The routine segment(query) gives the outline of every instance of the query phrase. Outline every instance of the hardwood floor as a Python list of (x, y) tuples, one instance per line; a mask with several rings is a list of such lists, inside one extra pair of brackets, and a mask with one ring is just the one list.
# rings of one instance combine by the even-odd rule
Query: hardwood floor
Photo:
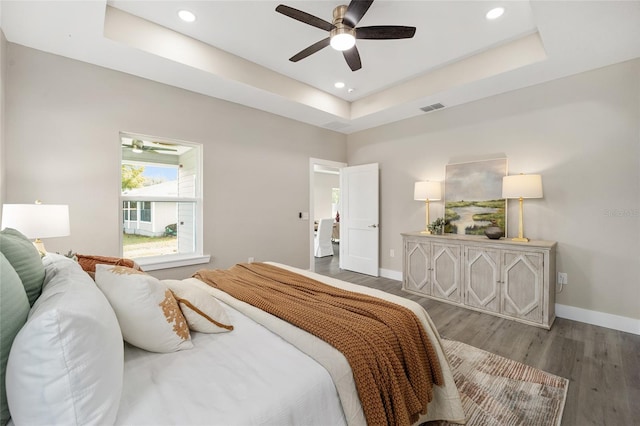
[(403, 292), (399, 281), (383, 278), (376, 278), (339, 269), (337, 256), (316, 259), (316, 272), (347, 281), (397, 294), (420, 303), (428, 312), (442, 337), (459, 341), (569, 379), (570, 383), (562, 421), (563, 426), (604, 425), (640, 425), (640, 336), (569, 320), (557, 318), (550, 331), (454, 306)]

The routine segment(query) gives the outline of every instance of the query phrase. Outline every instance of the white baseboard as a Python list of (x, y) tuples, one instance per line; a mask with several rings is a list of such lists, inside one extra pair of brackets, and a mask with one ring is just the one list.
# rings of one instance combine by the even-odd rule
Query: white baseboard
[[(640, 335), (640, 319), (636, 319), (607, 313), (580, 308), (567, 305), (557, 304), (555, 306), (556, 316), (561, 318), (573, 320), (589, 324), (603, 327), (634, 334)], [(378, 271), (381, 277), (402, 281), (402, 272), (382, 268)]]
[(573, 320), (585, 323), (639, 335), (640, 335), (640, 320), (632, 318), (606, 313), (560, 304), (556, 304), (555, 307), (557, 317)]
[(382, 268), (378, 270), (381, 277), (391, 279), (398, 281), (402, 281), (402, 272), (393, 270), (383, 269)]

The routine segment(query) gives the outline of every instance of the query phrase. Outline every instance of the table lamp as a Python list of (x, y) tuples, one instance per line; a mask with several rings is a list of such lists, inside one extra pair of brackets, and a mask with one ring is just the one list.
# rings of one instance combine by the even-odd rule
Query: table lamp
[(441, 186), (440, 182), (423, 181), (421, 182), (415, 182), (414, 191), (414, 200), (419, 201), (425, 201), (426, 207), (426, 223), (425, 230), (421, 231), (422, 234), (431, 234), (428, 228), (430, 222), (429, 215), (430, 201), (436, 201), (441, 199)]
[(534, 174), (530, 175), (518, 174), (520, 175), (505, 176), (503, 178), (502, 197), (506, 199), (519, 199), (519, 222), (518, 237), (512, 239), (512, 241), (527, 242), (530, 240), (523, 236), (523, 198), (542, 198), (543, 196), (541, 175)]
[(35, 239), (34, 244), (41, 254), (46, 254), (46, 250), (43, 243), (39, 238), (49, 238), (66, 236), (70, 235), (69, 212), (68, 205), (55, 205), (41, 204), (37, 202), (34, 204), (4, 204), (2, 212), (2, 228), (13, 228), (20, 232), (30, 239)]

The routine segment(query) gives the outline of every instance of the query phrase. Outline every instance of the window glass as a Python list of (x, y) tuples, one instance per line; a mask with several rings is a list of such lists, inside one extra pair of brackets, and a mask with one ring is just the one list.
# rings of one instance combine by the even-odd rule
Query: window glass
[(127, 134), (121, 134), (122, 161), (121, 165), (122, 237), (122, 256), (135, 259), (162, 257), (162, 260), (171, 260), (172, 257), (190, 255), (202, 255), (201, 237), (202, 233), (201, 214), (201, 145), (155, 138), (143, 137)]
[(152, 203), (148, 201), (142, 201), (144, 202), (139, 202), (138, 205), (140, 208), (140, 221), (150, 223), (151, 221), (151, 207)]

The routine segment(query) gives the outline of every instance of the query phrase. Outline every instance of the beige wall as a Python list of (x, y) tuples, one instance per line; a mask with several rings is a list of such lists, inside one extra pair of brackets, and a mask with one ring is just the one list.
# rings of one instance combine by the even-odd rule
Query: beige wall
[(5, 98), (6, 64), (6, 56), (7, 42), (2, 30), (0, 28), (0, 216), (2, 212), (2, 204), (4, 203), (6, 190), (5, 167)]
[(314, 175), (314, 219), (317, 221), (324, 218), (332, 217), (332, 188), (340, 188), (340, 176), (337, 174), (332, 174), (316, 172)]
[[(401, 232), (418, 230), (424, 228), (424, 203), (413, 201), (413, 183), (417, 180), (444, 180), (446, 163), (507, 155), (509, 173), (540, 173), (543, 177), (544, 199), (525, 201), (525, 237), (558, 241), (558, 271), (568, 272), (569, 283), (557, 298), (557, 303), (638, 319), (640, 312), (640, 59), (489, 98), (348, 136), (348, 160), (350, 165), (379, 162), (381, 171), (381, 268), (398, 271), (402, 269), (402, 256), (389, 257), (389, 249), (402, 253)], [(508, 216), (510, 237), (517, 233), (517, 201), (510, 201)], [(443, 215), (443, 202), (432, 203), (431, 219)]]
[[(412, 201), (413, 182), (421, 179), (443, 180), (447, 162), (507, 155), (510, 173), (542, 173), (545, 198), (525, 202), (525, 236), (558, 241), (558, 271), (568, 272), (569, 284), (557, 298), (560, 304), (640, 319), (640, 105), (640, 61), (636, 60), (346, 136), (248, 108), (123, 74), (3, 42), (0, 59), (8, 67), (0, 76), (5, 97), (5, 150), (0, 177), (7, 193), (3, 202), (31, 202), (35, 199), (71, 205), (72, 236), (46, 241), (50, 250), (118, 255), (119, 131), (129, 131), (203, 143), (205, 159), (205, 252), (213, 256), (210, 267), (225, 267), (251, 256), (259, 260), (271, 259), (301, 267), (308, 267), (309, 223), (298, 220), (298, 211), (308, 211), (309, 157), (360, 164), (378, 162), (381, 169), (381, 268), (402, 271), (400, 232), (424, 228), (424, 203)], [(182, 278), (198, 267), (162, 271), (158, 276)], [(517, 231), (517, 204), (509, 202), (510, 235)], [(442, 203), (432, 203), (431, 218), (442, 216)], [(397, 257), (389, 258), (389, 250), (394, 249)]]
[(309, 210), (309, 157), (338, 161), (346, 161), (346, 136), (238, 105), (9, 43), (6, 94), (6, 156), (7, 202), (28, 204), (38, 197), (45, 202), (70, 204), (71, 237), (46, 240), (49, 251), (118, 255), (121, 226), (118, 220), (120, 177), (118, 132), (125, 131), (202, 143), (204, 147), (204, 251), (212, 256), (212, 264), (157, 272), (156, 276), (183, 278), (201, 267), (226, 267), (250, 257), (260, 260), (273, 260), (305, 268), (309, 267), (309, 223), (298, 218), (298, 212)]

